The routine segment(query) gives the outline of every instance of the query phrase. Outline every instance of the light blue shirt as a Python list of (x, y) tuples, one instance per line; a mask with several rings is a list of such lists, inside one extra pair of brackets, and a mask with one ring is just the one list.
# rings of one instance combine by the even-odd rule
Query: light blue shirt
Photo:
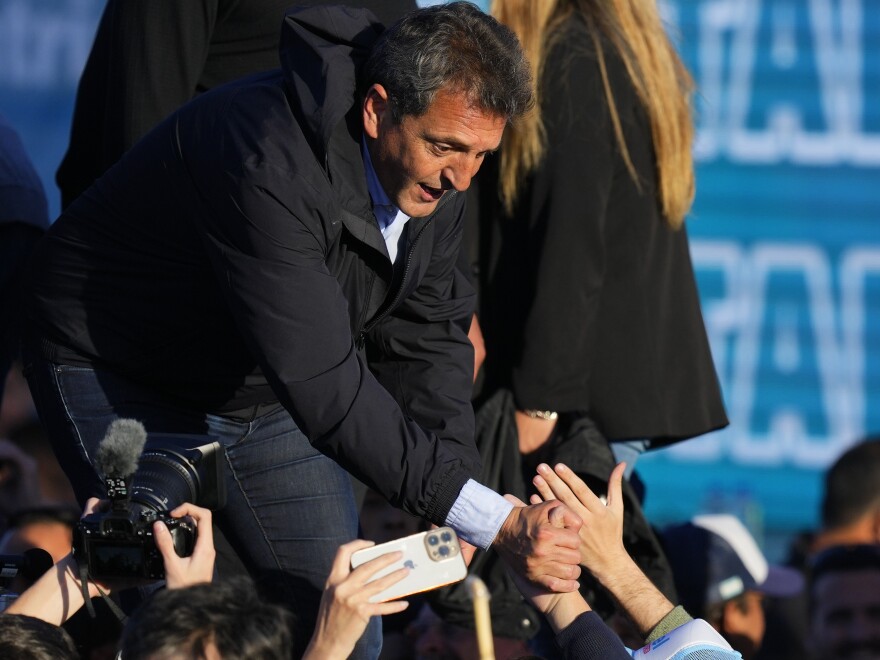
[(406, 224), (411, 219), (395, 206), (382, 188), (372, 164), (370, 155), (365, 143), (362, 139), (362, 156), (366, 173), (368, 190), (373, 204), (373, 212), (376, 217), (387, 248), (388, 254), (392, 263), (396, 262), (400, 237)]
[[(490, 546), (502, 524), (514, 506), (497, 493), (470, 478), (462, 488), (446, 519), (445, 524), (453, 528), (460, 537), (476, 546), (486, 549)], [(365, 140), (362, 143), (362, 156), (366, 173), (367, 185), (373, 206), (373, 211), (377, 219), (391, 262), (395, 262), (398, 255), (398, 246), (403, 229), (410, 218), (393, 204), (381, 185), (372, 164)]]

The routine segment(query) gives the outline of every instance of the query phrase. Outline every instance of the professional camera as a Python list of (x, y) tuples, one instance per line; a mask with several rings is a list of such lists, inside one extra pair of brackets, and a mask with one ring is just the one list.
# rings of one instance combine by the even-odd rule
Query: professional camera
[(152, 528), (154, 522), (162, 520), (169, 528), (176, 553), (182, 557), (191, 555), (195, 541), (195, 526), (189, 518), (172, 518), (168, 512), (186, 501), (214, 510), (226, 504), (219, 443), (197, 435), (147, 434), (142, 425), (132, 420), (117, 420), (111, 426), (98, 449), (95, 463), (105, 479), (110, 511), (90, 514), (81, 520), (74, 530), (73, 553), (80, 565), (87, 565), (89, 575), (94, 578), (142, 578), (153, 580), (165, 578), (163, 560), (155, 544)]

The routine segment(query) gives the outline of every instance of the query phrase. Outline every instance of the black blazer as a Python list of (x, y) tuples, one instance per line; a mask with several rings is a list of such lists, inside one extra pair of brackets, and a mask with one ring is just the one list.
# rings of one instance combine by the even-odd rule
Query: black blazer
[(685, 231), (671, 231), (665, 222), (657, 201), (654, 156), (649, 121), (623, 65), (608, 42), (604, 49), (610, 80), (632, 162), (640, 176), (637, 186), (624, 164), (613, 130), (593, 43), (580, 17), (574, 17), (563, 27), (566, 33), (549, 55), (541, 88), (542, 110), (549, 148), (543, 163), (527, 181), (512, 218), (500, 213), (496, 194), (497, 162), (490, 165), (477, 194), (479, 214), (478, 247), (481, 322), (486, 342), (486, 387), (510, 386), (519, 408), (587, 412), (607, 438), (614, 440), (648, 438), (658, 445), (725, 427), (727, 421), (704, 327)]

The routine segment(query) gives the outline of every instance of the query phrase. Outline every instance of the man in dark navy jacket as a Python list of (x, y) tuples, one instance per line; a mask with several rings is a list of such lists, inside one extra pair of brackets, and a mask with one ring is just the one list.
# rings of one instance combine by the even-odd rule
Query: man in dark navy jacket
[[(345, 468), (394, 503), (434, 523), (450, 525), (475, 546), (496, 548), (516, 569), (556, 591), (576, 589), (579, 518), (569, 515), (567, 529), (551, 526), (548, 513), (557, 503), (517, 508), (473, 479), (479, 472), (470, 401), (473, 354), (465, 333), (473, 310), (473, 291), (454, 267), (461, 236), (465, 190), (487, 154), (497, 148), (505, 125), (532, 103), (527, 63), (512, 33), (471, 4), (457, 3), (413, 11), (385, 33), (366, 11), (320, 8), (291, 12), (283, 23), (280, 69), (208, 91), (165, 120), (64, 212), (37, 253), (29, 314), (28, 373), (37, 406), (80, 499), (104, 493), (91, 459), (110, 422), (117, 417), (139, 418), (150, 432), (207, 433), (219, 439), (226, 451), (228, 502), (216, 520), (250, 569), (300, 611), (304, 634), (311, 626), (336, 545), (356, 535), (357, 517)], [(379, 640), (375, 621), (356, 657), (375, 655)]]

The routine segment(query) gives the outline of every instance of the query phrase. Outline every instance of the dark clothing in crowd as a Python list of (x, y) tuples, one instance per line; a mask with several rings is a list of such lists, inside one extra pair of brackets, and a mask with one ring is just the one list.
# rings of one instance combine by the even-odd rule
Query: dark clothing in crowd
[(6, 376), (12, 362), (17, 357), (20, 331), (21, 307), (20, 293), (22, 285), (21, 279), (25, 264), (31, 252), (49, 224), (47, 200), (40, 180), (17, 132), (4, 118), (0, 115), (0, 401), (2, 401)]
[[(155, 125), (193, 97), (217, 86), (250, 74), (276, 68), (278, 64), (279, 25), (286, 9), (292, 5), (332, 4), (326, 0), (152, 0), (146, 2), (123, 0), (108, 0), (101, 18), (93, 45), (79, 84), (68, 150), (56, 176), (65, 208), (84, 191)], [(351, 0), (343, 4), (370, 8), (383, 24), (390, 24), (405, 12), (417, 7), (414, 0)]]
[(595, 612), (586, 612), (577, 617), (574, 621), (556, 636), (556, 640), (566, 660), (584, 660), (588, 659), (617, 660), (631, 660), (632, 656), (625, 648), (620, 640)]
[(0, 116), (0, 225), (19, 223), (32, 226), (43, 232), (49, 225), (47, 200), (42, 184), (18, 134), (3, 116)]

